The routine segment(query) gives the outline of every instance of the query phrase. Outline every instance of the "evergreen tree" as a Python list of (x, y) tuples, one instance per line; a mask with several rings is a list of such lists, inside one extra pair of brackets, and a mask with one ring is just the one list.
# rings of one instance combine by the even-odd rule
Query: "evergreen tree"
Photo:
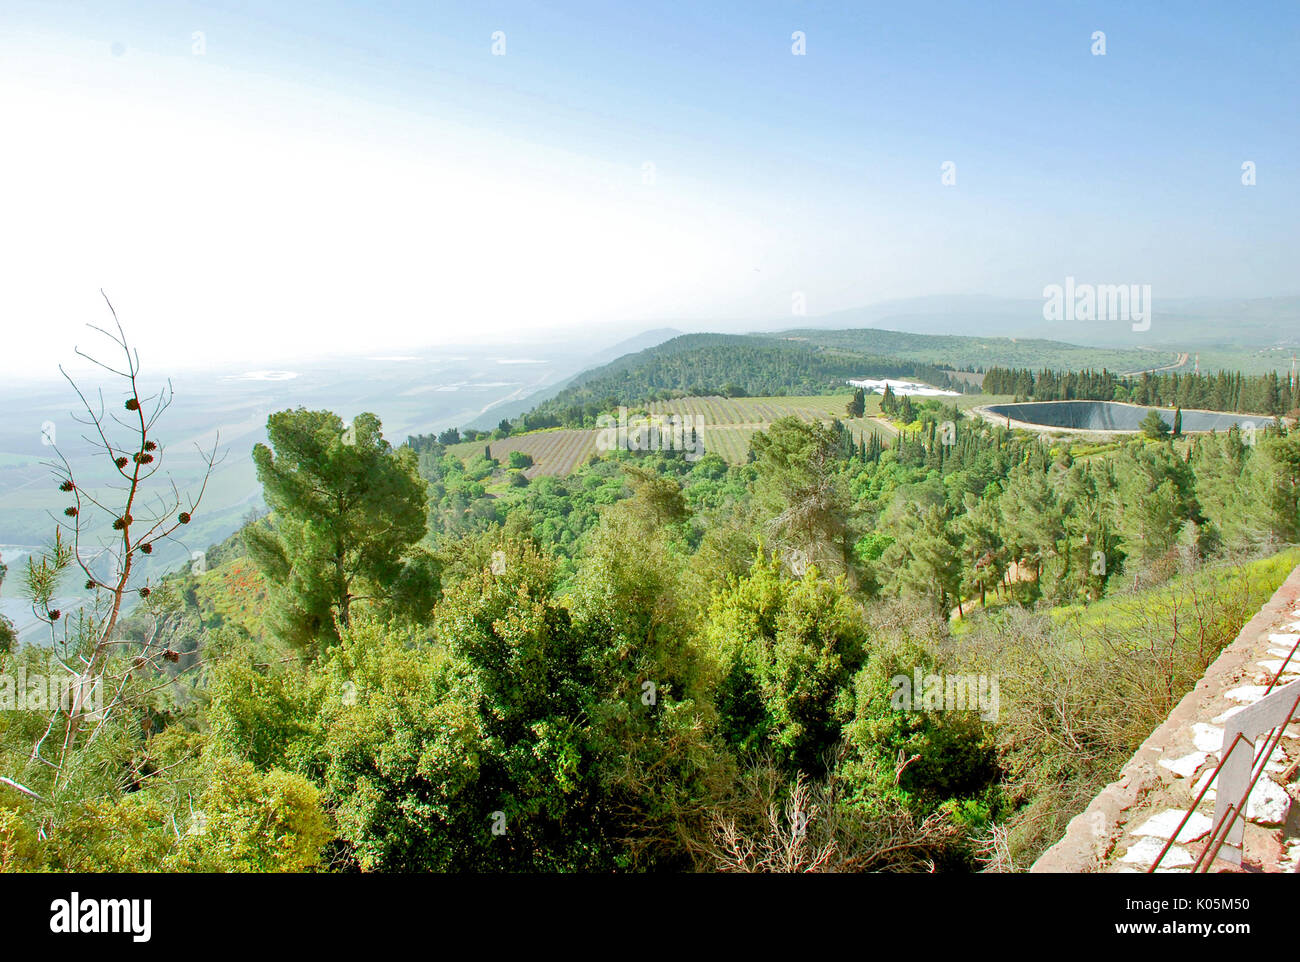
[(897, 410), (897, 399), (892, 389), (892, 385), (886, 384), (885, 389), (882, 396), (881, 407), (882, 412), (891, 417)]
[(382, 436), (380, 420), (372, 414), (360, 414), (349, 427), (333, 412), (298, 409), (274, 413), (268, 420), (269, 445), (257, 444), (252, 455), (271, 515), (269, 526), (252, 526), (244, 535), (250, 553), (271, 584), (270, 624), (277, 635), (293, 644), (327, 646), (338, 640), (335, 619), (344, 627), (350, 623), (354, 601), (381, 602), (404, 575), (429, 589), (413, 593), (430, 595), (432, 574), (426, 556), (408, 559), (416, 571), (404, 571), (407, 555), (426, 531), (426, 484), (418, 475), (415, 452), (408, 448), (394, 450)]
[(1151, 409), (1141, 423), (1140, 428), (1143, 435), (1150, 438), (1161, 438), (1167, 435), (1170, 430), (1169, 425), (1165, 422), (1158, 409)]

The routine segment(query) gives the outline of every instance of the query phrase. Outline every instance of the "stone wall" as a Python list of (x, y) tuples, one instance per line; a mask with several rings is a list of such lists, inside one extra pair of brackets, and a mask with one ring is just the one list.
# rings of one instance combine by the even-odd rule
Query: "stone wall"
[[(1144, 743), (1120, 773), (1067, 828), (1065, 836), (1040, 857), (1031, 872), (1145, 872), (1217, 764), (1225, 719), (1260, 697), (1300, 638), (1300, 567), (1296, 568), (1264, 607), (1243, 628), (1235, 640), (1215, 660), (1198, 683)], [(1249, 799), (1245, 846), (1245, 866), (1256, 871), (1296, 871), (1300, 863), (1300, 805), (1291, 804), (1300, 794), (1295, 778), (1300, 756), (1300, 722), (1293, 722)], [(1213, 786), (1156, 871), (1187, 871), (1211, 828), (1215, 793)], [(1300, 655), (1298, 651), (1286, 666), (1277, 686), (1300, 680)]]

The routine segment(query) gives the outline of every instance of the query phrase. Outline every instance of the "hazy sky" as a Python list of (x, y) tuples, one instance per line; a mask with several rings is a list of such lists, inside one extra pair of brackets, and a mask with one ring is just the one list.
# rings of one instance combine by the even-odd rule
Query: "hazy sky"
[[(105, 316), (97, 290), (103, 286), (152, 360), (246, 360), (250, 368), (304, 351), (396, 349), (606, 321), (620, 335), (663, 320), (783, 316), (801, 291), (810, 316), (889, 298), (956, 292), (1033, 298), (1068, 275), (1097, 283), (1150, 283), (1159, 297), (1300, 294), (1295, 262), (1300, 205), (1300, 3), (923, 3), (711, 2), (215, 3), (4, 3), (0, 8), (0, 370), (46, 371)], [(1256, 164), (1256, 186), (1242, 186), (1244, 161)], [(1093, 55), (1093, 31), (1105, 31), (1106, 55)], [(793, 32), (803, 31), (806, 54), (792, 54)], [(954, 164), (955, 186), (941, 183), (944, 163)]]

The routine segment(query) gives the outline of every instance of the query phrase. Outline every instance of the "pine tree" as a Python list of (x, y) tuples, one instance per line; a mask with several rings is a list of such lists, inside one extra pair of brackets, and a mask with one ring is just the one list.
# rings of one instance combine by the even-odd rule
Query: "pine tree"
[(405, 574), (423, 580), (405, 569), (405, 555), (425, 535), (427, 486), (418, 474), (414, 451), (405, 447), (395, 451), (382, 436), (380, 420), (373, 414), (362, 414), (348, 427), (332, 412), (300, 409), (275, 413), (267, 420), (270, 445), (256, 444), (252, 455), (271, 515), (269, 527), (251, 527), (244, 533), (249, 552), (272, 586), (269, 622), (277, 635), (292, 644), (329, 646), (339, 638), (334, 624), (350, 625), (353, 604), (360, 599), (380, 600)]
[(893, 416), (896, 412), (898, 402), (891, 385), (886, 384), (885, 389), (882, 396), (881, 407), (882, 412), (889, 416)]

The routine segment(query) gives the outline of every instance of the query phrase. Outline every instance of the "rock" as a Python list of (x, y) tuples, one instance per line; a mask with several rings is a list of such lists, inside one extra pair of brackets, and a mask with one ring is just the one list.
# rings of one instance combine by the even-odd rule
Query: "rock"
[[(1273, 749), (1267, 762), (1267, 766), (1276, 766), (1276, 770), (1284, 770), (1288, 762), (1288, 756), (1279, 745)], [(1252, 763), (1252, 770), (1258, 765), (1266, 746), (1271, 741), (1261, 735), (1256, 747)]]
[(1246, 817), (1250, 821), (1260, 825), (1278, 826), (1285, 823), (1291, 800), (1282, 787), (1265, 775), (1261, 775), (1248, 800)]
[(1295, 873), (1294, 872), (1300, 871), (1300, 840), (1292, 840), (1285, 843), (1284, 856), (1284, 863), (1281, 867), (1282, 871)]
[(1202, 774), (1196, 781), (1193, 786), (1193, 799), (1208, 782), (1210, 786), (1205, 795), (1203, 800), (1212, 801), (1216, 798), (1217, 793), (1216, 789), (1217, 779), (1213, 769), (1209, 769)]
[[(1151, 836), (1164, 840), (1170, 837), (1184, 817), (1185, 811), (1177, 809), (1168, 809), (1150, 818), (1132, 833), (1136, 836)], [(1192, 842), (1208, 834), (1212, 826), (1211, 819), (1198, 812), (1193, 812), (1175, 840), (1181, 843)]]
[(1295, 646), (1300, 640), (1300, 633), (1270, 633), (1268, 637), (1269, 642), (1289, 646)]
[(1196, 749), (1202, 752), (1217, 752), (1222, 749), (1223, 743), (1224, 729), (1201, 722), (1193, 724), (1193, 742)]
[[(1154, 837), (1143, 837), (1134, 843), (1120, 860), (1124, 863), (1148, 866), (1152, 864), (1165, 844), (1162, 840)], [(1171, 847), (1161, 862), (1161, 868), (1173, 868), (1191, 865), (1194, 860), (1185, 850), (1176, 845)]]
[(1259, 685), (1245, 685), (1230, 690), (1224, 694), (1229, 700), (1251, 704), (1260, 700), (1267, 690), (1267, 686)]
[(1208, 756), (1207, 751), (1197, 751), (1171, 761), (1163, 759), (1159, 761), (1159, 765), (1171, 771), (1179, 778), (1188, 778), (1204, 763)]

